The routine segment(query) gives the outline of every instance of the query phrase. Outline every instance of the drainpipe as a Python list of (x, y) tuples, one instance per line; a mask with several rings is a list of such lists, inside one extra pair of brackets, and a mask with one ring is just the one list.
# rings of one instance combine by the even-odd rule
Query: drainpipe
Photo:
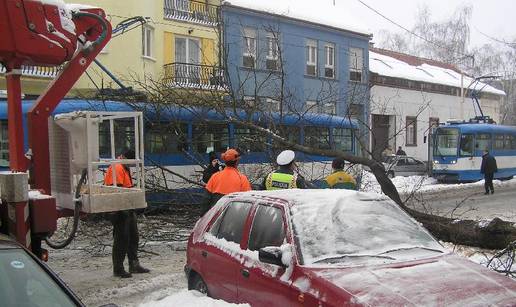
[(463, 120), (464, 120), (464, 109), (465, 97), (464, 80), (464, 74), (462, 70), (461, 71), (461, 94), (460, 111), (460, 119)]

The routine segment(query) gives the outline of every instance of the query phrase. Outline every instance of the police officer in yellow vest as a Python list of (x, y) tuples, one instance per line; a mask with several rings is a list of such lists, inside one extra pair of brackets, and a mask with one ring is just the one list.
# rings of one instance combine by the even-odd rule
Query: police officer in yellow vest
[(262, 189), (267, 190), (292, 189), (295, 188), (302, 188), (300, 189), (308, 188), (304, 178), (300, 175), (295, 172), (295, 152), (291, 150), (283, 150), (277, 157), (276, 161), (279, 167), (277, 170), (271, 173), (266, 176), (262, 185)]

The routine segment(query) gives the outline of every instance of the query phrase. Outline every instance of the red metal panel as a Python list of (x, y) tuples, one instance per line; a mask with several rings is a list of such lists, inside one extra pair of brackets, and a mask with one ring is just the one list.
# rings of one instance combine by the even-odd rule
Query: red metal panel
[(27, 170), (28, 162), (25, 156), (24, 147), (24, 138), (22, 117), (21, 94), (20, 74), (12, 73), (14, 72), (8, 72), (6, 77), (7, 81), (8, 103), (8, 126), (9, 148), (9, 154), (10, 152), (9, 160), (11, 170), (23, 172)]
[(52, 233), (56, 230), (57, 226), (57, 219), (56, 202), (54, 197), (48, 197), (50, 198), (38, 199), (32, 199), (29, 201), (30, 209), (30, 216), (33, 217), (38, 217), (31, 220), (31, 229), (33, 233)]

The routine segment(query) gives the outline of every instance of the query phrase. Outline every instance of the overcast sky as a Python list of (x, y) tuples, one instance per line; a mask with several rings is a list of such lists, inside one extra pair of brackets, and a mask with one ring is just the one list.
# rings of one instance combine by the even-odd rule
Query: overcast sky
[[(491, 41), (478, 32), (480, 31), (500, 39), (510, 40), (516, 38), (516, 17), (513, 16), (516, 12), (516, 0), (361, 0), (388, 17), (406, 27), (411, 29), (415, 22), (415, 16), (419, 7), (426, 4), (430, 9), (432, 13), (432, 20), (442, 20), (451, 16), (458, 6), (470, 4), (473, 6), (473, 16), (470, 24), (471, 28), (471, 45), (480, 45)], [(343, 7), (348, 7), (355, 12), (354, 16), (363, 23), (362, 25), (368, 28), (372, 31), (375, 38), (373, 40), (378, 41), (379, 37), (378, 32), (383, 29), (391, 31), (404, 31), (365, 7), (356, 0), (308, 0), (314, 3), (321, 1), (330, 2), (336, 1), (339, 8)]]

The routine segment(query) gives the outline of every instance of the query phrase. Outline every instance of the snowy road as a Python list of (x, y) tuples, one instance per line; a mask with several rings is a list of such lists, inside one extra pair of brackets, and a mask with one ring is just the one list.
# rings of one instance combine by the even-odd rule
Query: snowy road
[(431, 213), (449, 217), (464, 219), (489, 220), (498, 217), (504, 220), (509, 221), (516, 222), (516, 185), (511, 182), (503, 182), (495, 186), (495, 194), (491, 195), (484, 195), (484, 190), (482, 184), (477, 183), (460, 189), (437, 190), (424, 191), (415, 196), (415, 200), (409, 202), (412, 207), (419, 211)]
[[(450, 217), (461, 219), (489, 220), (495, 217), (499, 217), (505, 220), (516, 222), (516, 179), (505, 181), (494, 180), (495, 195), (484, 195), (484, 182), (480, 181), (472, 183), (458, 184), (440, 184), (435, 179), (423, 176), (398, 177), (393, 178), (393, 183), (397, 188), (402, 200), (407, 200), (408, 205), (419, 211)], [(368, 192), (373, 192), (380, 193), (381, 189), (373, 175), (368, 172), (364, 173), (362, 190)]]

